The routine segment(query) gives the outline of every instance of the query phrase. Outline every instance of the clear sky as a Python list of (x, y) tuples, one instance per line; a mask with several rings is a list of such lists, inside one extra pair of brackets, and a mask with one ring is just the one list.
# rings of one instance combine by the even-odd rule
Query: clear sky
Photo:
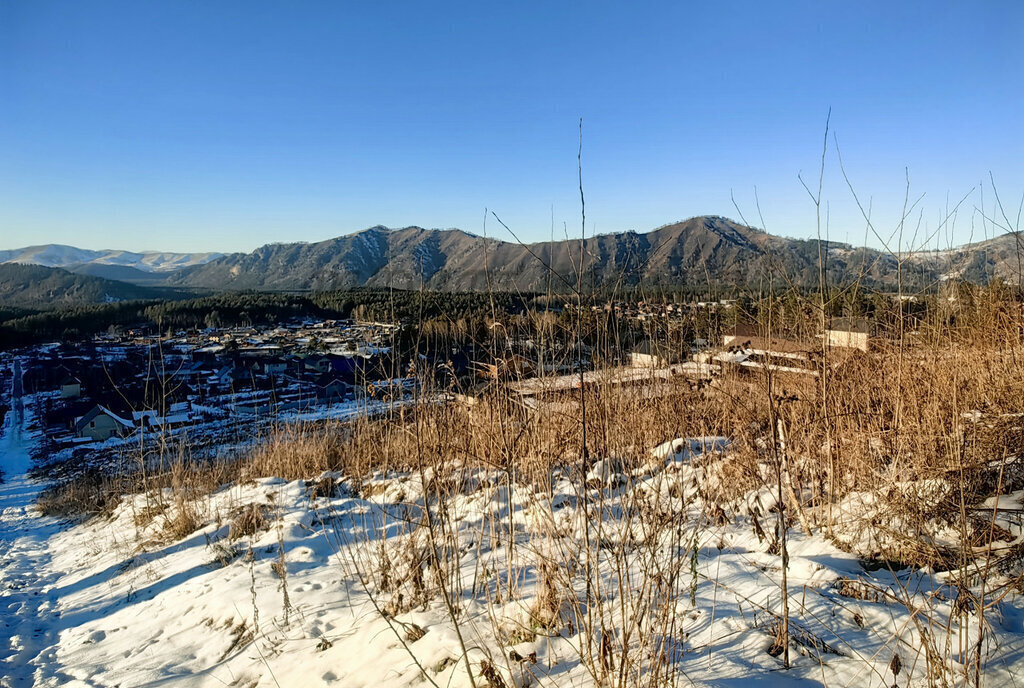
[[(814, 208), (796, 175), (816, 183), (827, 111), (851, 179), (884, 233), (898, 221), (909, 167), (912, 199), (925, 194), (911, 223), (927, 234), (938, 229), (945, 209), (975, 188), (956, 217), (930, 243), (944, 245), (993, 234), (974, 207), (993, 213), (990, 171), (1012, 220), (1024, 189), (1024, 6), (1021, 2), (578, 2), (104, 2), (9, 0), (0, 3), (0, 249), (43, 243), (138, 250), (250, 250), (269, 241), (315, 241), (375, 225), (457, 227), (482, 234), (485, 207), (494, 210), (525, 240), (546, 240), (554, 217), (557, 235), (580, 231), (576, 161), (578, 120), (583, 117), (583, 170), (589, 233), (649, 229), (701, 213), (738, 217), (731, 192), (749, 223), (762, 226), (753, 200), (756, 186), (766, 230), (790, 236), (815, 236)], [(825, 188), (831, 238), (863, 244), (866, 229), (843, 180), (830, 139)], [(509, 238), (491, 219), (487, 233)]]

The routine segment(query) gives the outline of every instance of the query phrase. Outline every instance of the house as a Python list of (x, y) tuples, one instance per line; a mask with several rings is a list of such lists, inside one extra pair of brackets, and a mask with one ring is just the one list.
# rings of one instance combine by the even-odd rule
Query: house
[(351, 356), (352, 355), (329, 354), (327, 357), (330, 362), (330, 369), (326, 372), (332, 372), (343, 379), (351, 383), (366, 375), (366, 360), (361, 357)]
[(869, 320), (864, 318), (843, 317), (845, 318), (833, 318), (825, 332), (825, 339), (830, 347), (840, 347), (857, 349), (866, 352), (870, 349), (871, 324)]
[(170, 371), (171, 377), (181, 379), (186, 379), (190, 380), (208, 373), (203, 363), (198, 361), (183, 361), (177, 369)]
[(316, 393), (317, 403), (328, 404), (340, 403), (348, 399), (351, 393), (351, 385), (336, 376), (325, 374), (317, 380)]
[(232, 386), (236, 379), (235, 374), (235, 370), (229, 365), (225, 365), (209, 374), (206, 379), (206, 384), (210, 387), (222, 387), (226, 388)]
[(88, 438), (94, 441), (104, 441), (116, 435), (122, 437), (126, 436), (134, 430), (132, 422), (125, 419), (101, 405), (97, 405), (91, 410), (75, 422), (75, 436), (81, 438)]
[(332, 367), (332, 361), (330, 357), (316, 354), (312, 354), (304, 358), (302, 362), (304, 370), (319, 373), (327, 373), (331, 371)]
[(259, 361), (254, 365), (254, 369), (268, 376), (276, 377), (284, 375), (288, 370), (288, 364), (286, 360), (278, 357), (271, 357)]
[(163, 431), (175, 429), (189, 425), (194, 421), (190, 401), (171, 403), (164, 411), (164, 415), (161, 415), (161, 411), (153, 410), (132, 411), (131, 416), (134, 426), (157, 431)]
[(149, 425), (152, 430), (160, 432), (164, 432), (189, 426), (193, 423), (193, 419), (190, 413), (186, 411), (162, 416), (153, 416), (149, 418)]
[(629, 361), (633, 367), (658, 368), (664, 367), (670, 364), (670, 354), (667, 346), (649, 340), (645, 340), (633, 348), (629, 355)]
[(61, 388), (60, 393), (60, 399), (78, 399), (81, 395), (81, 382), (77, 378), (70, 376), (63, 378), (60, 384)]

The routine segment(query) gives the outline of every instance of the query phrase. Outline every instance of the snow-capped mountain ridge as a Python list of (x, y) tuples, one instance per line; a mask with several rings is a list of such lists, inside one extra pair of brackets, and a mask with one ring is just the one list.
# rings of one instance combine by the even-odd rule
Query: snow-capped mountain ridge
[(34, 264), (49, 267), (66, 268), (90, 264), (129, 267), (146, 272), (168, 272), (187, 267), (204, 264), (224, 255), (220, 253), (182, 253), (157, 251), (135, 252), (120, 250), (91, 250), (56, 244), (49, 244), (9, 250), (0, 250), (0, 263)]

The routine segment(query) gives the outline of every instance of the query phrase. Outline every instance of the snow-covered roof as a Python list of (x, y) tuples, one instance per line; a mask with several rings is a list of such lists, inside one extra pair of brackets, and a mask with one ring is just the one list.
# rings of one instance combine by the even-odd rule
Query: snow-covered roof
[(80, 430), (86, 426), (86, 424), (90, 422), (100, 415), (105, 415), (109, 417), (119, 424), (127, 428), (133, 428), (133, 423), (108, 409), (107, 407), (101, 405), (97, 405), (78, 420), (75, 425), (76, 431)]
[[(701, 377), (709, 377), (716, 367), (705, 363), (686, 362), (679, 364), (660, 368), (632, 367), (611, 368), (585, 372), (582, 377), (582, 383), (589, 385), (612, 384), (622, 384), (647, 380), (666, 379), (681, 375)], [(534, 378), (513, 382), (508, 385), (510, 391), (525, 396), (536, 394), (569, 390), (580, 387), (581, 378), (580, 374), (574, 373), (561, 376)]]

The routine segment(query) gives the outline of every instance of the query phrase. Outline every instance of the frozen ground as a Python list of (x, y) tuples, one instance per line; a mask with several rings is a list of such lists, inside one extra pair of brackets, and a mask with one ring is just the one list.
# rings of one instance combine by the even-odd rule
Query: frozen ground
[[(0, 594), (2, 686), (296, 686), (470, 687), (467, 664), (478, 688), (596, 686), (598, 674), (617, 686), (926, 686), (928, 673), (950, 685), (963, 684), (964, 666), (977, 626), (942, 577), (908, 571), (871, 570), (821, 537), (791, 531), (789, 577), (792, 669), (770, 651), (781, 610), (780, 558), (756, 520), (770, 530), (770, 492), (747, 494), (731, 520), (708, 517), (696, 487), (714, 476), (704, 452), (729, 451), (723, 438), (680, 439), (653, 450), (652, 468), (625, 476), (612, 461), (593, 466), (586, 489), (559, 475), (547, 491), (510, 482), (504, 473), (452, 466), (450, 475), (388, 474), (356, 487), (340, 476), (289, 482), (273, 478), (229, 487), (191, 503), (164, 492), (126, 499), (111, 515), (78, 525), (58, 524), (31, 511), (37, 487), (24, 478), (32, 419), (11, 413), (0, 441), (7, 478), (2, 491)], [(984, 686), (1024, 686), (1024, 606), (1015, 592), (988, 609), (987, 657)], [(645, 672), (645, 658), (668, 660), (670, 671), (661, 678)], [(937, 666), (926, 657), (929, 642), (949, 659)], [(439, 481), (448, 486), (444, 507), (431, 497)], [(1020, 539), (1019, 527), (1005, 524)]]
[(61, 528), (53, 520), (37, 516), (33, 508), (40, 486), (27, 478), (26, 472), (31, 464), (29, 453), (31, 436), (27, 429), (30, 422), (21, 399), (20, 366), (16, 361), (14, 365), (15, 385), (12, 396), (12, 410), (6, 417), (0, 442), (0, 464), (4, 472), (4, 482), (0, 484), (0, 639), (0, 686), (33, 686), (37, 669), (42, 665), (53, 665), (49, 657), (57, 643), (58, 593), (55, 589), (57, 575), (50, 558), (50, 540)]
[[(38, 520), (20, 540), (5, 572), (25, 587), (7, 592), (5, 617), (14, 623), (21, 654), (9, 655), (10, 685), (83, 686), (413, 686), (468, 686), (462, 642), (474, 672), (489, 664), (508, 686), (595, 686), (581, 636), (586, 615), (564, 603), (556, 621), (541, 626), (533, 619), (540, 593), (538, 551), (555, 552), (567, 543), (551, 533), (571, 533), (577, 520), (575, 491), (563, 483), (551, 499), (526, 492), (509, 502), (506, 490), (482, 480), (453, 504), (461, 549), (443, 573), (457, 606), (462, 641), (434, 586), (431, 566), (422, 560), (424, 529), (409, 527), (420, 488), (416, 475), (378, 479), (359, 497), (343, 483), (328, 491), (321, 483), (269, 479), (223, 490), (198, 508), (199, 529), (176, 540), (165, 532), (180, 506), (141, 497), (124, 503), (111, 518), (59, 531)], [(678, 618), (670, 638), (638, 626), (638, 643), (654, 643), (675, 657), (680, 671), (672, 685), (724, 686), (761, 685), (891, 686), (891, 657), (901, 656), (903, 687), (910, 673), (922, 682), (927, 666), (908, 607), (896, 602), (904, 585), (920, 615), (929, 608), (941, 628), (951, 611), (938, 582), (906, 572), (866, 574), (858, 560), (815, 537), (794, 536), (790, 569), (793, 668), (784, 672), (780, 658), (768, 653), (779, 605), (778, 562), (749, 530), (727, 526), (707, 529), (697, 550), (696, 580), (683, 579), (670, 606)], [(1024, 639), (1020, 604), (1009, 601), (993, 612), (996, 649), (986, 685), (1015, 685)], [(629, 615), (649, 600), (639, 568), (629, 571), (627, 588), (617, 586), (614, 557), (593, 560), (607, 619), (626, 628), (619, 610)], [(488, 534), (488, 515), (511, 506), (519, 550), (515, 554)], [(251, 504), (266, 517), (256, 530), (232, 535), (232, 529)], [(618, 500), (612, 500), (603, 538), (615, 541), (624, 533), (613, 520)], [(863, 581), (859, 595), (836, 588), (840, 580)], [(956, 685), (956, 665), (948, 674)]]

